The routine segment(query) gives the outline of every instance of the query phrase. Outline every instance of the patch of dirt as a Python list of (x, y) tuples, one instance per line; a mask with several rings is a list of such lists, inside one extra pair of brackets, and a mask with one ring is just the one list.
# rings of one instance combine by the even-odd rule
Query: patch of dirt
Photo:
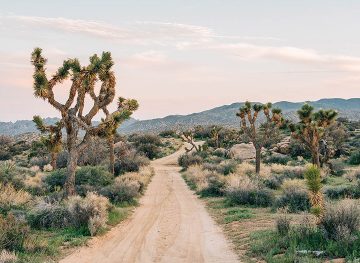
[(180, 262), (239, 262), (237, 257), (224, 237), (220, 227), (216, 225), (205, 209), (201, 201), (190, 191), (179, 173), (180, 167), (177, 166), (177, 159), (184, 151), (183, 146), (181, 150), (171, 155), (152, 162), (155, 171), (155, 175), (140, 203), (141, 203), (131, 217), (103, 236), (92, 239), (87, 247), (81, 248), (59, 262), (66, 263), (93, 263), (98, 262), (107, 263), (124, 262), (128, 263), (133, 262), (169, 262), (173, 263)]

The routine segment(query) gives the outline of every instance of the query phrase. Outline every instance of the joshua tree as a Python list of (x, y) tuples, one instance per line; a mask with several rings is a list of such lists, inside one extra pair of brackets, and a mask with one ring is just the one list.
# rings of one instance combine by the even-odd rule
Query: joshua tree
[(213, 126), (210, 133), (211, 139), (214, 140), (215, 146), (217, 148), (221, 147), (220, 146), (220, 132), (222, 129), (222, 127), (218, 126)]
[(301, 109), (297, 111), (300, 121), (299, 123), (295, 125), (293, 124), (289, 125), (293, 137), (298, 140), (306, 147), (309, 149), (312, 155), (312, 163), (318, 167), (320, 167), (320, 143), (324, 138), (326, 134), (326, 129), (334, 122), (337, 115), (337, 112), (333, 110), (320, 110), (317, 112), (313, 112), (314, 108), (308, 104), (304, 104)]
[(311, 205), (312, 209), (312, 213), (317, 217), (317, 223), (320, 223), (323, 217), (324, 211), (324, 199), (322, 191), (321, 192), (322, 186), (321, 180), (320, 169), (315, 165), (310, 165), (306, 170), (304, 174), (308, 188), (309, 194), (309, 198)]
[(62, 147), (62, 129), (63, 125), (62, 122), (57, 122), (53, 125), (45, 125), (41, 117), (39, 116), (34, 116), (33, 118), (33, 122), (35, 123), (37, 128), (43, 135), (41, 138), (41, 142), (43, 143), (50, 153), (51, 157), (51, 165), (54, 171), (57, 167), (57, 163), (56, 165), (57, 157), (58, 153), (61, 151)]
[[(252, 105), (251, 103), (247, 101), (244, 106), (240, 107), (239, 112), (235, 114), (240, 118), (241, 133), (245, 135), (253, 144), (255, 148), (256, 154), (256, 173), (259, 174), (260, 170), (261, 148), (275, 141), (277, 137), (277, 131), (283, 122), (283, 118), (281, 113), (281, 109), (275, 108), (271, 109), (272, 105), (271, 103), (263, 104), (256, 104)], [(256, 122), (261, 111), (265, 114), (265, 121), (257, 126)]]
[[(41, 48), (35, 48), (31, 57), (31, 62), (35, 69), (33, 77), (34, 81), (34, 95), (43, 99), (48, 102), (57, 110), (61, 113), (61, 121), (66, 133), (66, 147), (69, 153), (67, 168), (67, 176), (64, 188), (64, 197), (75, 194), (75, 172), (79, 155), (85, 150), (88, 141), (94, 136), (98, 136), (114, 122), (120, 121), (118, 117), (121, 112), (121, 108), (112, 113), (108, 113), (99, 125), (93, 125), (92, 120), (97, 113), (101, 110), (107, 113), (107, 107), (113, 100), (115, 96), (115, 86), (116, 84), (114, 72), (112, 71), (113, 61), (109, 52), (103, 52), (100, 58), (97, 54), (90, 57), (90, 63), (86, 66), (81, 66), (77, 59), (69, 59), (64, 61), (62, 66), (57, 71), (50, 79), (47, 77), (45, 65), (47, 61), (43, 56)], [(68, 98), (63, 104), (55, 99), (53, 90), (56, 85), (67, 79), (72, 81)], [(93, 104), (88, 112), (84, 114), (85, 98), (87, 94), (92, 100)], [(95, 85), (97, 81), (102, 82), (98, 94), (95, 91)], [(80, 129), (85, 131), (84, 137), (79, 140), (78, 136)]]
[(193, 132), (189, 131), (184, 131), (181, 137), (184, 142), (186, 142), (191, 145), (191, 148), (189, 148), (185, 147), (186, 152), (191, 152), (194, 148), (196, 152), (200, 152), (202, 149), (201, 145), (196, 145), (196, 143), (194, 141), (194, 137)]
[[(118, 103), (118, 112), (111, 117), (110, 117), (109, 121), (102, 120), (104, 124), (104, 128), (99, 135), (106, 138), (108, 143), (109, 151), (109, 162), (110, 160), (109, 170), (113, 175), (114, 173), (115, 158), (114, 151), (114, 138), (116, 134), (118, 128), (121, 123), (130, 118), (133, 112), (138, 109), (139, 105), (137, 101), (133, 99), (126, 99), (119, 96)], [(107, 118), (110, 114), (106, 108), (103, 110)]]

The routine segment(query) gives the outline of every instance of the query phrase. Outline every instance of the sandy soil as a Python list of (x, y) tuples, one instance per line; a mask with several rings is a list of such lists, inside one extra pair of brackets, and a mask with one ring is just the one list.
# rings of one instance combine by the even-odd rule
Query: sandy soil
[(92, 239), (87, 247), (81, 248), (59, 262), (66, 263), (93, 263), (97, 262), (106, 263), (124, 262), (128, 263), (137, 262), (165, 262), (169, 263), (176, 262), (239, 262), (220, 229), (209, 216), (200, 200), (190, 191), (179, 173), (180, 169), (177, 165), (177, 158), (184, 151), (183, 148), (174, 154), (152, 162), (155, 172), (153, 179), (141, 201), (141, 205), (137, 208), (132, 216), (102, 237)]

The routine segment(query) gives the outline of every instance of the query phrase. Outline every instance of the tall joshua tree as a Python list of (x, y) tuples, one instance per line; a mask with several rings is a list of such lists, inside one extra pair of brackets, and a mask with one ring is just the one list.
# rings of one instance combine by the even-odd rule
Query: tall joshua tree
[[(47, 61), (43, 56), (41, 48), (35, 48), (31, 56), (31, 62), (35, 69), (33, 76), (34, 82), (34, 95), (41, 98), (46, 101), (61, 113), (61, 120), (66, 132), (66, 144), (69, 155), (67, 165), (67, 176), (64, 188), (64, 197), (70, 196), (75, 194), (75, 172), (79, 156), (85, 149), (88, 141), (94, 136), (99, 136), (110, 124), (119, 120), (118, 115), (121, 114), (121, 109), (117, 109), (115, 112), (106, 114), (106, 116), (99, 125), (95, 126), (91, 121), (100, 110), (107, 112), (107, 106), (114, 100), (116, 82), (114, 72), (112, 71), (113, 61), (110, 52), (103, 52), (100, 57), (96, 54), (90, 57), (90, 63), (82, 67), (77, 59), (66, 59), (63, 64), (51, 78), (47, 77), (45, 65)], [(62, 103), (55, 99), (54, 94), (54, 87), (60, 83), (70, 78), (71, 83), (69, 95), (66, 101)], [(92, 105), (87, 113), (84, 112), (85, 100), (85, 95), (89, 95), (92, 101)], [(101, 84), (98, 94), (95, 91), (95, 85), (99, 80)], [(78, 135), (80, 130), (85, 130), (85, 136), (79, 140)]]
[[(103, 128), (99, 136), (106, 138), (108, 144), (109, 150), (109, 170), (113, 175), (114, 173), (115, 158), (114, 151), (114, 138), (116, 134), (118, 128), (121, 123), (130, 118), (133, 112), (137, 110), (139, 106), (138, 102), (134, 99), (126, 99), (119, 96), (118, 103), (118, 112), (114, 114), (110, 117), (108, 121), (103, 120)], [(110, 114), (106, 108), (103, 110), (107, 118)]]
[(293, 137), (298, 140), (306, 147), (310, 150), (312, 157), (312, 163), (318, 167), (320, 167), (320, 143), (323, 139), (326, 134), (326, 130), (330, 125), (334, 123), (337, 115), (337, 112), (333, 110), (320, 110), (314, 113), (314, 108), (308, 104), (304, 104), (297, 112), (300, 120), (299, 123), (289, 125)]
[(45, 125), (41, 117), (39, 116), (34, 116), (33, 118), (33, 122), (35, 123), (37, 128), (43, 135), (41, 138), (41, 142), (43, 143), (50, 153), (51, 157), (51, 165), (54, 171), (57, 167), (57, 163), (56, 165), (57, 157), (58, 153), (61, 151), (62, 147), (62, 129), (63, 125), (62, 122), (57, 122), (53, 125)]
[[(272, 105), (271, 103), (263, 104), (256, 104), (252, 105), (251, 103), (247, 101), (244, 106), (240, 107), (239, 112), (235, 114), (240, 118), (241, 133), (245, 135), (253, 144), (255, 148), (256, 154), (256, 173), (259, 174), (260, 173), (260, 169), (261, 149), (266, 145), (275, 141), (277, 131), (283, 122), (283, 118), (282, 116), (281, 109), (275, 108), (271, 109)], [(265, 121), (257, 125), (258, 116), (261, 111), (265, 116)]]

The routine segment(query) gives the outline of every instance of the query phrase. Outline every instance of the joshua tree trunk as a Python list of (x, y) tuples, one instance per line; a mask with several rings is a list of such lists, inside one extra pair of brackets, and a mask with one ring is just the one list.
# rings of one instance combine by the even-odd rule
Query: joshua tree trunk
[(67, 176), (66, 181), (64, 187), (64, 196), (65, 198), (69, 196), (75, 195), (76, 191), (75, 190), (75, 176), (78, 158), (78, 153), (76, 148), (75, 147), (71, 149), (69, 149), (69, 155), (67, 165)]
[(261, 153), (261, 148), (256, 148), (256, 174), (259, 174), (260, 173), (260, 169)]
[(312, 149), (312, 164), (317, 165), (315, 166), (320, 167), (320, 157), (319, 150), (317, 149)]
[(109, 150), (109, 158), (110, 162), (109, 167), (109, 171), (114, 175), (115, 156), (114, 155), (114, 136), (109, 136), (107, 140), (108, 140)]
[(54, 171), (55, 170), (57, 169), (57, 153), (53, 152), (51, 152), (51, 165)]

